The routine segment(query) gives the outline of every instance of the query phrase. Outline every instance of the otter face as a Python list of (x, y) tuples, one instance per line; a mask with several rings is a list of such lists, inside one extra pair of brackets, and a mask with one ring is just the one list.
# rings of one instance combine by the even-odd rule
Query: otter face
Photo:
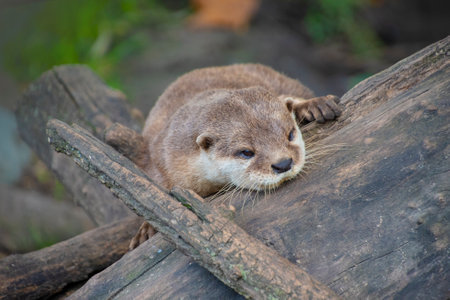
[(216, 116), (214, 130), (204, 132), (197, 136), (196, 142), (200, 150), (198, 164), (202, 169), (202, 173), (206, 180), (217, 185), (233, 184), (234, 186), (253, 190), (265, 190), (275, 188), (285, 181), (294, 178), (301, 170), (305, 161), (305, 151), (304, 142), (293, 112), (289, 105), (272, 97), (270, 101), (262, 100), (252, 102), (248, 100), (231, 103), (228, 111), (222, 111), (220, 115)]

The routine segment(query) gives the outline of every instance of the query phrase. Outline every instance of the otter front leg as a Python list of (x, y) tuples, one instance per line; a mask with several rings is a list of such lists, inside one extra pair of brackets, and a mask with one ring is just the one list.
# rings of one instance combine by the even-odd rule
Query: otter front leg
[(285, 97), (284, 99), (288, 107), (294, 111), (298, 122), (302, 122), (306, 121), (311, 122), (315, 120), (319, 123), (323, 123), (327, 120), (333, 120), (341, 115), (341, 110), (338, 105), (340, 100), (337, 96), (331, 95), (326, 95), (328, 96), (317, 97), (305, 100), (306, 99), (291, 97)]
[(147, 240), (151, 237), (156, 233), (156, 230), (147, 222), (143, 222), (138, 231), (134, 237), (132, 239), (129, 245), (129, 250), (133, 250), (134, 249)]

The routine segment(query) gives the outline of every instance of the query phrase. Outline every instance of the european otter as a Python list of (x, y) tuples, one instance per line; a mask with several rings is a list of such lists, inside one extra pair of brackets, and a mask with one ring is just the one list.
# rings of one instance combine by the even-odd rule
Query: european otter
[[(283, 75), (266, 66), (254, 64), (237, 65), (199, 69), (182, 76), (167, 88), (150, 112), (143, 130), (143, 136), (148, 148), (148, 157), (144, 157), (136, 163), (148, 173), (151, 178), (161, 185), (169, 189), (176, 185), (193, 190), (201, 196), (205, 196), (215, 193), (228, 184), (253, 190), (271, 189), (296, 176), (301, 170), (305, 161), (305, 149), (299, 125), (303, 121), (315, 121), (322, 122), (333, 119), (340, 115), (337, 96), (315, 97), (313, 93), (299, 82)], [(131, 243), (129, 248), (133, 248), (147, 238), (148, 232), (153, 233), (153, 229), (146, 222)]]

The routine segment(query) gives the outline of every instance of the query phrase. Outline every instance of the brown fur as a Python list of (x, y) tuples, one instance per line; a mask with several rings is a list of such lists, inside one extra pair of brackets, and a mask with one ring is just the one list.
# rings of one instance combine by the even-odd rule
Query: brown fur
[[(278, 130), (278, 136), (284, 138), (288, 131), (286, 122), (290, 119), (287, 108), (277, 124), (267, 118), (274, 111), (280, 111), (281, 102), (277, 101), (276, 97), (292, 97), (308, 99), (315, 97), (311, 91), (297, 81), (281, 74), (268, 67), (255, 64), (245, 64), (194, 70), (181, 77), (171, 85), (167, 89), (161, 96), (149, 115), (142, 133), (150, 148), (150, 161), (146, 170), (155, 181), (170, 189), (175, 183), (191, 189), (204, 196), (218, 188), (200, 188), (201, 183), (188, 168), (187, 163), (190, 157), (198, 155), (199, 148), (195, 141), (197, 136), (206, 131), (214, 132), (218, 140), (222, 140), (235, 135), (239, 130), (243, 132), (240, 136), (244, 145), (245, 133), (255, 137), (259, 144), (268, 145), (280, 142), (268, 139), (271, 135), (265, 133), (274, 130)], [(232, 122), (217, 122), (219, 117), (222, 121), (224, 117), (230, 120), (237, 118), (246, 122), (242, 128), (235, 128)], [(225, 100), (234, 99), (230, 102)], [(231, 151), (236, 149), (225, 149)]]
[[(187, 73), (171, 84), (161, 96), (149, 114), (143, 130), (144, 144), (149, 147), (142, 152), (150, 155), (135, 162), (145, 170), (154, 181), (169, 189), (175, 185), (190, 189), (202, 196), (206, 196), (216, 192), (226, 185), (231, 183), (235, 186), (257, 190), (276, 187), (283, 181), (294, 177), (302, 168), (305, 156), (304, 144), (297, 124), (304, 120), (321, 122), (334, 118), (340, 114), (336, 96), (314, 97), (313, 93), (299, 82), (283, 75), (268, 67), (256, 64), (242, 64), (229, 66), (200, 69)], [(278, 172), (273, 167), (287, 161), (291, 162), (288, 171)], [(140, 243), (142, 234), (138, 234), (129, 246), (133, 248)], [(248, 150), (255, 154), (250, 158), (241, 156), (243, 150)]]

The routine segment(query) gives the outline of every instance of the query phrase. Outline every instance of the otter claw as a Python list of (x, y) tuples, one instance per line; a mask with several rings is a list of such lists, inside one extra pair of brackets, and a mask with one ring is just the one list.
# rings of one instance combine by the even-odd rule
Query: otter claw
[(295, 111), (297, 118), (300, 122), (304, 120), (310, 122), (315, 120), (319, 123), (323, 123), (328, 120), (333, 120), (341, 115), (341, 110), (337, 104), (340, 100), (337, 96), (331, 95), (326, 96), (318, 97), (306, 100), (299, 103), (294, 106)]
[(156, 232), (154, 228), (147, 222), (144, 222), (140, 227), (138, 231), (131, 241), (129, 245), (129, 249), (130, 251), (134, 249), (154, 235)]

